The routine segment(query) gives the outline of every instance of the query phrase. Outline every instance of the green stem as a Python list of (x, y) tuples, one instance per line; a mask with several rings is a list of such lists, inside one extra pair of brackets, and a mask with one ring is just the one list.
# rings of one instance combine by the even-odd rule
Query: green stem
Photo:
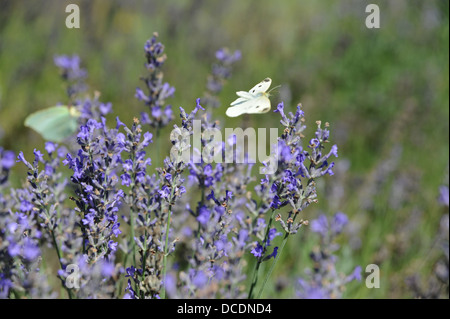
[(163, 285), (161, 295), (161, 299), (165, 299), (165, 291), (166, 277), (167, 257), (168, 244), (169, 240), (169, 236), (171, 217), (171, 205), (169, 205), (167, 222), (166, 225), (166, 229), (165, 242), (163, 256), (163, 272), (162, 276), (163, 280)]
[(257, 299), (260, 299), (263, 291), (268, 280), (271, 275), (278, 260), (287, 241), (289, 234), (290, 233), (285, 233), (282, 244), (281, 245), (276, 257), (271, 266), (267, 274), (261, 287), (257, 296)]
[(176, 185), (178, 180), (175, 176), (171, 192), (170, 198), (170, 202), (168, 208), (168, 214), (166, 226), (165, 242), (163, 256), (163, 272), (162, 276), (163, 280), (163, 285), (161, 295), (161, 299), (165, 299), (165, 294), (166, 274), (167, 260), (167, 256), (169, 237), (170, 226), (172, 210), (172, 203), (174, 200), (174, 196)]
[(253, 272), (252, 284), (251, 285), (248, 296), (248, 299), (252, 299), (253, 291), (254, 287), (256, 286), (257, 280), (257, 275), (259, 271), (259, 268), (261, 264), (261, 258), (258, 258), (257, 262), (255, 264), (255, 268)]
[(259, 269), (264, 257), (265, 251), (266, 253), (266, 245), (270, 229), (271, 226), (274, 218), (275, 212), (274, 208), (273, 210), (272, 208), (272, 213), (267, 226), (264, 238), (263, 247), (263, 252), (261, 257), (259, 257), (256, 263), (255, 268), (253, 274), (252, 284), (251, 285), (248, 296), (248, 299), (253, 299), (253, 291), (256, 286), (258, 279), (258, 275)]
[(155, 157), (154, 155), (155, 160), (154, 167), (163, 167), (163, 163), (159, 163), (161, 162), (161, 158), (160, 154), (162, 153), (161, 147), (160, 136), (160, 129), (156, 129), (155, 148), (156, 148)]
[[(51, 232), (53, 243), (55, 247), (55, 249), (57, 253), (58, 259), (61, 269), (63, 269), (63, 265), (61, 261), (62, 257), (61, 252), (57, 243), (55, 235), (53, 230), (49, 231)], [(69, 299), (73, 299), (73, 295), (71, 289), (68, 288), (65, 284), (62, 278), (58, 276), (60, 278), (62, 285), (66, 290), (68, 294), (69, 298)]]
[[(141, 282), (144, 282), (145, 278), (146, 268), (147, 250), (148, 249), (147, 244), (147, 231), (145, 228), (144, 235), (144, 241), (143, 246), (144, 244), (144, 249), (142, 255), (142, 271)], [(144, 291), (141, 291), (141, 299), (145, 299), (145, 295)]]

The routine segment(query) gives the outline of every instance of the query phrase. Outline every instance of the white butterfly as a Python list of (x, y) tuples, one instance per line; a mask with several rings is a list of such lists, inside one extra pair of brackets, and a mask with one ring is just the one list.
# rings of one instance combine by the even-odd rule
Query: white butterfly
[(245, 114), (265, 113), (269, 111), (271, 107), (271, 103), (269, 99), (269, 92), (265, 92), (269, 89), (272, 81), (270, 78), (265, 78), (264, 80), (248, 91), (250, 92), (240, 91), (235, 93), (240, 97), (232, 102), (226, 112), (227, 117), (236, 117), (240, 115)]

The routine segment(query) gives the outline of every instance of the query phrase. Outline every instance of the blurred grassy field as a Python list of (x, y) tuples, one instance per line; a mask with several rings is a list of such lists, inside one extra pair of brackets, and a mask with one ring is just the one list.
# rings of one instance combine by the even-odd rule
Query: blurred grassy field
[[(140, 85), (139, 77), (145, 74), (143, 48), (145, 41), (157, 30), (166, 48), (165, 80), (176, 88), (176, 95), (170, 102), (176, 111), (180, 105), (189, 110), (195, 106), (195, 99), (202, 96), (215, 51), (224, 46), (242, 51), (242, 60), (235, 65), (232, 78), (221, 93), (222, 108), (215, 110), (215, 116), (227, 127), (239, 127), (240, 119), (225, 119), (224, 112), (237, 90), (247, 90), (267, 76), (272, 77), (274, 85), (282, 84), (281, 93), (272, 99), (273, 105), (282, 99), (293, 110), (300, 101), (306, 113), (308, 132), (314, 130), (316, 119), (331, 123), (331, 140), (339, 146), (336, 175), (319, 185), (319, 204), (307, 210), (306, 218), (313, 219), (321, 212), (331, 215), (339, 210), (349, 215), (354, 224), (353, 233), (342, 240), (339, 268), (347, 273), (356, 265), (379, 264), (381, 269), (381, 289), (368, 289), (362, 284), (351, 285), (344, 296), (350, 298), (409, 298), (413, 296), (405, 282), (407, 277), (418, 273), (425, 283), (431, 277), (439, 251), (433, 247), (441, 216), (446, 212), (437, 202), (439, 185), (448, 185), (449, 141), (449, 1), (359, 1), (355, 0), (325, 1), (137, 1), (64, 1), (48, 0), (24, 1), (0, 0), (0, 146), (30, 156), (34, 148), (43, 148), (43, 141), (37, 134), (22, 125), (28, 113), (65, 101), (65, 92), (53, 60), (54, 54), (79, 54), (88, 73), (90, 89), (102, 91), (102, 101), (112, 101), (115, 115), (128, 124), (142, 109), (142, 104), (134, 98), (134, 89)], [(279, 286), (301, 274), (308, 261), (308, 252), (317, 243), (316, 238), (308, 229), (290, 241), (272, 278)], [(65, 6), (70, 3), (80, 4), (81, 29), (65, 28)], [(378, 3), (381, 14), (381, 29), (367, 29), (365, 8), (368, 3)], [(276, 127), (279, 117), (272, 113), (250, 117), (252, 127)], [(16, 187), (25, 177), (25, 171), (17, 166), (11, 180)], [(291, 287), (281, 294), (268, 290), (267, 296), (289, 297)]]

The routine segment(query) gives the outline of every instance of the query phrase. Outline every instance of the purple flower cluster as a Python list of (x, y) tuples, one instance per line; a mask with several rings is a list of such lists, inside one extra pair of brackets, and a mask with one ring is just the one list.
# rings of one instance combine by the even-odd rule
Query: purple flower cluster
[[(146, 133), (141, 143), (141, 129), (137, 119), (131, 130), (127, 129), (127, 142), (126, 150), (129, 154), (129, 159), (125, 160), (125, 169), (133, 173), (133, 177), (126, 173), (122, 175), (122, 182), (132, 189), (126, 197), (126, 201), (131, 207), (130, 225), (141, 231), (134, 235), (134, 241), (131, 246), (137, 245), (140, 257), (139, 263), (134, 260), (134, 265), (127, 268), (128, 279), (127, 298), (160, 298), (164, 281), (167, 255), (174, 251), (177, 238), (170, 238), (171, 229), (170, 224), (174, 207), (186, 191), (184, 184), (185, 180), (183, 176), (187, 163), (183, 161), (182, 152), (185, 146), (181, 146), (179, 140), (173, 137), (174, 152), (164, 160), (164, 166), (157, 169), (158, 177), (145, 175), (145, 167), (150, 164), (150, 158), (146, 158), (144, 149), (151, 140), (151, 133)], [(180, 106), (181, 127), (175, 126), (175, 130), (183, 130), (192, 135), (194, 117), (202, 107), (198, 98), (197, 103), (193, 111), (188, 115)]]
[[(334, 162), (328, 163), (329, 159), (332, 155), (337, 157), (337, 145), (332, 146), (330, 152), (324, 152), (326, 144), (329, 138), (328, 123), (325, 124), (325, 128), (321, 128), (321, 121), (317, 122), (317, 127), (314, 138), (310, 140), (306, 148), (303, 147), (303, 132), (306, 127), (304, 123), (304, 113), (299, 104), (295, 113), (290, 112), (285, 114), (283, 101), (274, 112), (279, 113), (281, 117), (280, 122), (284, 128), (283, 132), (278, 141), (277, 150), (265, 164), (266, 172), (270, 171), (275, 173), (266, 175), (261, 180), (260, 184), (255, 188), (255, 192), (259, 199), (252, 200), (247, 206), (252, 213), (257, 216), (256, 221), (269, 214), (270, 216), (267, 226), (261, 227), (264, 231), (264, 235), (260, 233), (256, 235), (259, 241), (255, 242), (252, 253), (257, 259), (255, 270), (249, 297), (253, 297), (253, 290), (257, 284), (259, 267), (262, 262), (274, 257), (276, 262), (277, 258), (289, 235), (297, 233), (301, 226), (309, 222), (302, 219), (295, 221), (301, 212), (311, 204), (317, 202), (316, 185), (316, 180), (326, 175), (333, 175), (332, 169)], [(267, 249), (277, 233), (272, 226), (273, 221), (278, 222), (285, 233), (281, 249), (276, 247), (272, 250)], [(284, 208), (288, 210), (285, 218), (279, 211)]]
[[(68, 148), (47, 141), (44, 152), (34, 149), (34, 159), (29, 162), (21, 151), (17, 158), (28, 170), (27, 180), (21, 188), (7, 190), (9, 173), (15, 162), (13, 153), (0, 148), (0, 297), (130, 298), (135, 299), (178, 298), (234, 298), (255, 297), (261, 263), (271, 261), (272, 265), (259, 291), (260, 296), (289, 236), (298, 232), (301, 226), (309, 224), (299, 216), (311, 204), (317, 202), (316, 179), (333, 174), (331, 156), (337, 157), (337, 146), (325, 151), (329, 138), (328, 124), (318, 122), (314, 138), (304, 143), (304, 113), (299, 105), (294, 113), (286, 113), (282, 102), (277, 107), (283, 131), (276, 144), (276, 150), (264, 164), (266, 169), (259, 183), (253, 174), (253, 163), (237, 163), (236, 159), (250, 157), (237, 144), (235, 135), (227, 136), (213, 152), (207, 150), (214, 138), (205, 132), (221, 128), (203, 106), (214, 107), (225, 80), (230, 78), (232, 64), (240, 59), (240, 53), (221, 49), (215, 54), (218, 61), (208, 79), (207, 96), (202, 102), (198, 98), (190, 114), (180, 107), (180, 123), (175, 125), (169, 137), (172, 147), (159, 168), (152, 167), (152, 157), (161, 151), (152, 142), (161, 139), (160, 130), (173, 120), (172, 107), (165, 105), (165, 100), (173, 95), (175, 89), (163, 81), (162, 67), (167, 59), (156, 33), (145, 45), (147, 76), (143, 78), (146, 90), (138, 88), (135, 95), (148, 106), (150, 113), (144, 112), (128, 126), (117, 118), (114, 127), (108, 127), (105, 116), (112, 111), (112, 104), (100, 102), (98, 92), (92, 98), (79, 95), (85, 90), (86, 71), (81, 68), (79, 57), (57, 56), (55, 61), (68, 85), (69, 104), (80, 112), (79, 129)], [(333, 268), (336, 260), (333, 239), (343, 230), (348, 218), (339, 212), (332, 221), (322, 216), (310, 223), (312, 230), (320, 235), (323, 242), (321, 253), (312, 255), (319, 268), (306, 279), (300, 281), (299, 296), (321, 295), (328, 297), (338, 297), (337, 289), (355, 277), (341, 277)], [(48, 248), (55, 251), (59, 264), (58, 269), (52, 272), (49, 265), (42, 262), (43, 252)], [(199, 122), (202, 133), (200, 143), (190, 141)], [(55, 287), (51, 276), (59, 279), (65, 291)], [(145, 124), (156, 130), (155, 135), (142, 129)], [(250, 288), (245, 285), (248, 274), (252, 275)], [(277, 242), (279, 235), (284, 237), (280, 246)], [(257, 181), (256, 188), (248, 186)]]
[(66, 82), (68, 100), (67, 105), (76, 109), (79, 115), (78, 120), (79, 127), (85, 125), (89, 119), (92, 119), (101, 122), (103, 117), (112, 112), (112, 105), (110, 102), (104, 103), (100, 101), (100, 93), (96, 91), (92, 97), (81, 93), (83, 93), (89, 88), (85, 82), (88, 75), (87, 71), (80, 66), (81, 62), (80, 58), (76, 55), (70, 56), (62, 55), (54, 57), (54, 64), (60, 69), (62, 78)]
[[(0, 244), (0, 267), (1, 271), (0, 282), (0, 295), (6, 297), (13, 291), (16, 296), (28, 295), (34, 298), (50, 298), (56, 295), (48, 284), (48, 278), (39, 271), (41, 262), (41, 247), (46, 245), (53, 246), (56, 231), (52, 233), (56, 226), (55, 218), (56, 208), (64, 198), (63, 191), (65, 186), (59, 187), (58, 182), (61, 178), (61, 173), (55, 173), (53, 169), (57, 168), (58, 156), (45, 160), (43, 154), (35, 148), (33, 163), (28, 163), (21, 152), (18, 157), (18, 161), (24, 162), (28, 169), (28, 177), (26, 185), (19, 189), (11, 189), (9, 194), (4, 193), (1, 188), (5, 185), (5, 180), (0, 187)], [(0, 170), (0, 176), (13, 165), (11, 161), (11, 152), (1, 158), (2, 166)], [(39, 163), (44, 164), (45, 169), (39, 170)], [(47, 147), (52, 148), (53, 142)]]
[(210, 75), (208, 75), (205, 95), (202, 99), (203, 104), (207, 107), (216, 108), (220, 107), (220, 102), (217, 97), (222, 90), (225, 83), (231, 77), (232, 73), (232, 65), (241, 59), (241, 55), (240, 51), (236, 51), (232, 52), (227, 48), (222, 48), (217, 51), (215, 55), (217, 60), (212, 66), (212, 70)]
[(165, 100), (173, 96), (175, 91), (175, 88), (171, 86), (167, 82), (163, 82), (163, 73), (161, 69), (167, 58), (166, 54), (164, 52), (164, 46), (161, 42), (157, 42), (158, 34), (154, 33), (153, 37), (147, 41), (144, 48), (145, 52), (146, 62), (145, 66), (149, 74), (141, 79), (145, 84), (145, 89), (136, 88), (135, 96), (138, 100), (143, 101), (148, 108), (150, 113), (146, 112), (141, 112), (141, 120), (143, 124), (147, 124), (158, 130), (168, 125), (173, 119), (173, 113), (171, 105), (165, 106)]
[[(15, 156), (14, 152), (6, 150), (4, 150), (1, 146), (0, 148), (0, 187), (5, 184), (8, 180), (10, 169), (14, 166), (15, 162)], [(0, 195), (1, 197), (1, 192)]]
[(121, 166), (121, 153), (124, 149), (125, 137), (123, 133), (119, 133), (118, 129), (122, 124), (117, 118), (117, 127), (111, 130), (107, 127), (104, 118), (101, 123), (91, 119), (84, 126), (80, 127), (80, 131), (77, 136), (78, 143), (80, 148), (74, 158), (69, 152), (63, 163), (73, 171), (71, 180), (75, 187), (76, 196), (74, 200), (77, 206), (75, 210), (81, 215), (81, 228), (84, 241), (83, 252), (88, 255), (90, 263), (95, 263), (98, 259), (107, 258), (115, 253), (118, 244), (113, 240), (122, 232), (119, 228), (118, 213), (124, 197), (124, 191), (118, 188), (119, 179), (118, 172)]
[(320, 236), (320, 245), (310, 253), (310, 257), (314, 265), (314, 269), (306, 269), (304, 277), (298, 279), (296, 289), (297, 296), (302, 299), (318, 299), (341, 298), (345, 286), (354, 280), (361, 281), (361, 274), (362, 268), (358, 265), (349, 276), (339, 272), (336, 268), (337, 257), (335, 254), (340, 247), (335, 240), (338, 235), (345, 231), (345, 227), (348, 223), (348, 218), (343, 212), (338, 212), (332, 218), (328, 218), (324, 215), (320, 215), (317, 219), (311, 221), (311, 230)]
[(54, 63), (60, 70), (62, 78), (67, 82), (67, 94), (70, 99), (75, 98), (76, 95), (83, 92), (88, 88), (84, 81), (87, 77), (87, 71), (80, 66), (81, 60), (77, 55), (70, 56), (66, 55), (54, 56)]

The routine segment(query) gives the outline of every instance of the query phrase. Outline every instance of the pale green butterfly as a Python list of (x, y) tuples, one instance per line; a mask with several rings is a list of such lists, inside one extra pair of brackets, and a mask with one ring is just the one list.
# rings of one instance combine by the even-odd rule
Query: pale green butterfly
[(40, 110), (29, 115), (25, 120), (24, 124), (39, 133), (45, 140), (57, 142), (61, 142), (75, 133), (78, 128), (77, 118), (81, 115), (74, 107), (71, 107), (62, 105), (60, 106), (55, 106)]
[(270, 78), (266, 78), (251, 89), (248, 92), (242, 91), (235, 92), (240, 97), (232, 102), (229, 107), (226, 111), (226, 115), (230, 117), (236, 117), (243, 114), (247, 114), (266, 113), (270, 111), (271, 107), (271, 103), (269, 97), (271, 92), (266, 92), (269, 88), (271, 84), (272, 80)]

